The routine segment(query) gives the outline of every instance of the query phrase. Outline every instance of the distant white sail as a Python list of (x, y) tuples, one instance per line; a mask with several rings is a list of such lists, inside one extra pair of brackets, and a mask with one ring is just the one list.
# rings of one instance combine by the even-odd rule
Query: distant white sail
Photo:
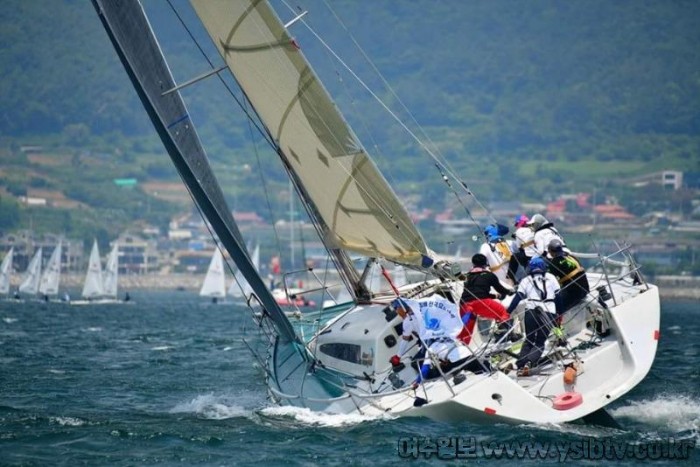
[(118, 244), (115, 242), (107, 259), (103, 276), (103, 293), (105, 297), (116, 299), (118, 292)]
[(97, 241), (95, 240), (90, 254), (86, 276), (82, 293), (82, 297), (88, 299), (92, 299), (100, 297), (104, 294), (103, 285), (102, 271)]
[(42, 249), (40, 246), (36, 251), (28, 266), (27, 270), (25, 273), (24, 279), (19, 287), (19, 291), (26, 294), (35, 295), (38, 293), (41, 273)]
[(220, 250), (217, 246), (215, 249), (200, 292), (200, 296), (215, 298), (224, 298), (226, 293), (225, 280), (225, 273), (223, 265), (223, 258)]
[(325, 242), (329, 246), (355, 252), (370, 257), (383, 257), (397, 262), (420, 265), (424, 256), (429, 255), (428, 249), (404, 207), (357, 139), (305, 59), (298, 46), (266, 1), (191, 0), (191, 3), (236, 79), (281, 150), (329, 231)]
[(61, 274), (62, 243), (60, 240), (58, 244), (54, 249), (41, 278), (38, 292), (46, 296), (54, 295), (58, 294), (60, 282)]
[(11, 247), (10, 249), (3, 259), (2, 263), (0, 265), (0, 294), (9, 294), (10, 290), (10, 281), (12, 269), (13, 257), (14, 251), (14, 247)]
[[(241, 273), (237, 271), (234, 276), (234, 280), (228, 290), (229, 295), (235, 298), (247, 298), (253, 293), (252, 289)], [(256, 270), (259, 271), (260, 259), (260, 247), (258, 243), (253, 252), (251, 260)]]

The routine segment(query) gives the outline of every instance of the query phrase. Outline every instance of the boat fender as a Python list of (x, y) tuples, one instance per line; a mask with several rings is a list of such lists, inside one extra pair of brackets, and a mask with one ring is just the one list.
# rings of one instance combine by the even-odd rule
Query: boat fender
[(565, 370), (563, 376), (563, 380), (565, 385), (571, 385), (575, 383), (577, 375), (577, 373), (576, 369), (572, 366), (568, 366)]
[(553, 408), (557, 410), (568, 410), (582, 404), (583, 398), (581, 394), (576, 392), (566, 392), (555, 397), (553, 401)]

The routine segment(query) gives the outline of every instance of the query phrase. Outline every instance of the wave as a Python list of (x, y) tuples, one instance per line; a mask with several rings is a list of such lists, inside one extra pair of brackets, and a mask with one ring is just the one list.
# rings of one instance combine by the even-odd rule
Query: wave
[(242, 406), (230, 396), (208, 394), (206, 395), (200, 395), (189, 401), (179, 404), (169, 411), (172, 413), (194, 413), (206, 419), (219, 420), (242, 417), (250, 417), (253, 411)]
[(49, 422), (58, 424), (62, 426), (82, 426), (88, 424), (88, 422), (84, 420), (74, 417), (49, 417)]
[(681, 395), (661, 395), (654, 398), (631, 402), (627, 405), (611, 410), (613, 416), (629, 419), (664, 430), (669, 430), (675, 433), (693, 433), (700, 441), (700, 400), (691, 396)]
[(387, 414), (373, 415), (373, 416), (357, 414), (332, 414), (320, 412), (315, 412), (307, 408), (296, 407), (292, 406), (276, 406), (264, 408), (260, 410), (260, 414), (269, 417), (280, 417), (292, 419), (304, 425), (331, 427), (346, 427), (377, 420), (387, 420), (396, 418)]

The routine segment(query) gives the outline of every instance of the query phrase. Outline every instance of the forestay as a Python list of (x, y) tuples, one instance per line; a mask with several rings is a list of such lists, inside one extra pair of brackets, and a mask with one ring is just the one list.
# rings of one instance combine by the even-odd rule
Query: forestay
[(406, 264), (422, 265), (428, 253), (428, 248), (397, 197), (344, 120), (294, 41), (266, 1), (192, 0), (192, 4), (227, 64), (276, 143), (329, 231), (329, 238), (323, 239), (329, 248), (339, 248), (372, 257), (378, 256)]

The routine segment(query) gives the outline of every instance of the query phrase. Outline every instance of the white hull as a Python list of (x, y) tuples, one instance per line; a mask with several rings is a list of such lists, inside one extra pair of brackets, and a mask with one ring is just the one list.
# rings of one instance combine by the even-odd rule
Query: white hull
[[(609, 311), (604, 312), (611, 331), (606, 337), (596, 338), (594, 332), (586, 327), (582, 319), (572, 323), (578, 330), (569, 330), (569, 345), (575, 347), (582, 342), (596, 341), (598, 345), (575, 351), (581, 363), (575, 383), (569, 386), (564, 383), (564, 363), (571, 362), (571, 357), (541, 367), (540, 373), (525, 377), (519, 376), (513, 371), (507, 374), (502, 371), (481, 374), (465, 373), (467, 379), (457, 385), (451, 376), (429, 381), (415, 391), (406, 384), (395, 390), (388, 381), (391, 370), (387, 362), (396, 349), (384, 348), (383, 337), (375, 342), (373, 366), (367, 366), (365, 373), (373, 375), (375, 384), (362, 383), (322, 409), (333, 413), (391, 414), (399, 416), (422, 416), (441, 421), (467, 421), (477, 423), (563, 423), (578, 420), (606, 406), (624, 395), (637, 385), (649, 372), (657, 349), (660, 318), (658, 289), (654, 286), (640, 293), (647, 286), (633, 286), (627, 282), (619, 281), (612, 287), (618, 305), (608, 300)], [(383, 322), (388, 330), (398, 323), (397, 318), (387, 324), (383, 317), (371, 323), (368, 316), (379, 316), (382, 306), (373, 305), (358, 308), (340, 317), (333, 331), (318, 337), (318, 345), (337, 339), (351, 341), (352, 327), (358, 323), (357, 332), (364, 333), (364, 329), (377, 329)], [(583, 396), (580, 405), (563, 411), (553, 408), (553, 398), (573, 391)], [(352, 364), (316, 352), (325, 366), (356, 375)], [(272, 388), (271, 393), (280, 402), (305, 405), (301, 398), (283, 400), (291, 391), (279, 392)], [(408, 365), (398, 375), (403, 382), (410, 383), (417, 373)], [(592, 288), (605, 280), (601, 275), (588, 274)], [(416, 397), (426, 399), (428, 403), (414, 408)], [(476, 335), (472, 347), (480, 345)], [(603, 310), (594, 303), (589, 307)], [(341, 334), (350, 329), (347, 338)], [(310, 400), (315, 396), (307, 394)]]

